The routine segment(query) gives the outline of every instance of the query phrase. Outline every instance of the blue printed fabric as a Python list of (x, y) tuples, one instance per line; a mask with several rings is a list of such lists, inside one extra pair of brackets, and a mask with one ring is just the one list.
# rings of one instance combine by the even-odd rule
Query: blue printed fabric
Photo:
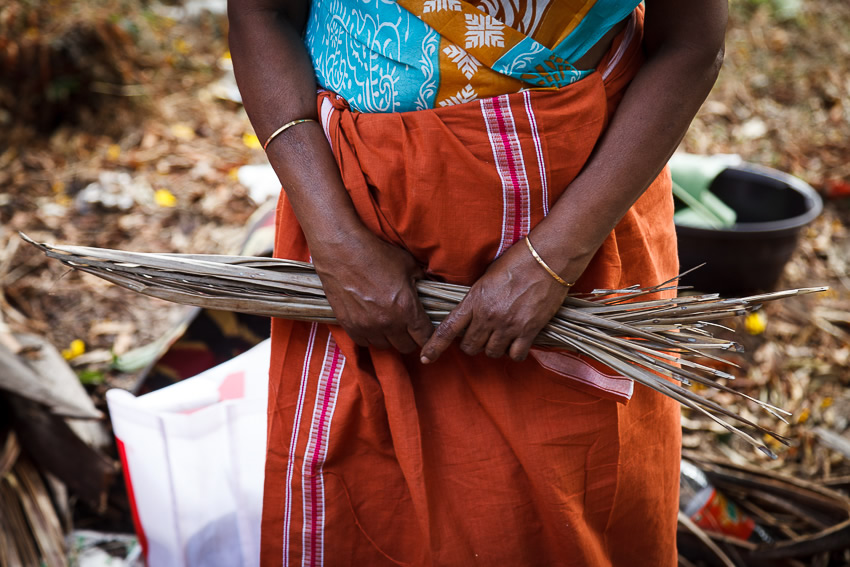
[(306, 44), (311, 55), (319, 84), (345, 98), (353, 109), (364, 112), (398, 112), (433, 108), (439, 80), (438, 52), (440, 37), (433, 29), (391, 0), (313, 0), (311, 11), (306, 31)]

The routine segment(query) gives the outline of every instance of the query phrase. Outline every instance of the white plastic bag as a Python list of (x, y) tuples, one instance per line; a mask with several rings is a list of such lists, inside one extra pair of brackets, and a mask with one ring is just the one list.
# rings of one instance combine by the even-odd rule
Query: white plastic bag
[(270, 345), (268, 340), (245, 353), (201, 374), (138, 398), (123, 390), (113, 389), (106, 396), (123, 467), (137, 533), (149, 566), (203, 567), (245, 567), (259, 565), (259, 544), (266, 441), (266, 411)]

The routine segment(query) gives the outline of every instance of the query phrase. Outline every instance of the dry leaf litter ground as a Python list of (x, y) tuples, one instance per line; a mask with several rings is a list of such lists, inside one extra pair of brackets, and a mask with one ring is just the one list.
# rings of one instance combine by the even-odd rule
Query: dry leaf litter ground
[[(3, 319), (13, 330), (40, 333), (62, 350), (81, 339), (87, 352), (71, 361), (100, 403), (105, 388), (133, 384), (134, 376), (110, 368), (111, 357), (152, 341), (170, 327), (182, 308), (133, 294), (66, 269), (19, 242), (15, 231), (25, 231), (36, 240), (142, 251), (210, 253), (233, 252), (241, 241), (247, 220), (257, 205), (234, 174), (241, 165), (265, 162), (241, 105), (218, 97), (220, 79), (227, 73), (225, 16), (194, 9), (198, 4), (168, 6), (116, 0), (68, 3), (50, 1), (17, 3), (0, 8), (0, 75), (0, 285)], [(718, 83), (683, 143), (684, 150), (700, 154), (736, 153), (748, 160), (795, 174), (810, 183), (826, 197), (825, 213), (806, 229), (778, 287), (831, 286), (831, 291), (816, 297), (794, 298), (766, 307), (763, 319), (750, 322), (751, 335), (742, 322), (733, 323), (747, 351), (737, 358), (735, 387), (793, 412), (789, 425), (780, 424), (724, 393), (705, 393), (793, 439), (793, 448), (781, 450), (779, 460), (768, 461), (697, 416), (684, 413), (685, 447), (847, 488), (850, 478), (850, 455), (832, 449), (823, 436), (824, 429), (849, 442), (850, 386), (850, 241), (850, 98), (850, 6), (843, 0), (822, 1), (738, 0), (732, 2), (726, 61)]]
[[(816, 480), (850, 475), (850, 455), (829, 449), (816, 433), (822, 427), (838, 434), (847, 433), (850, 413), (850, 335), (848, 331), (850, 307), (848, 227), (850, 220), (850, 146), (847, 139), (850, 132), (850, 43), (850, 5), (841, 1), (813, 2), (732, 2), (725, 63), (718, 83), (682, 143), (687, 151), (700, 154), (737, 153), (749, 161), (783, 170), (806, 180), (825, 197), (825, 213), (803, 232), (798, 247), (777, 287), (831, 285), (831, 291), (814, 298), (796, 298), (766, 307), (764, 331), (751, 336), (739, 320), (735, 325), (746, 348), (734, 386), (793, 412), (789, 425), (777, 424), (777, 431), (794, 439), (794, 447), (781, 453), (778, 461), (765, 462), (734, 442), (724, 443), (725, 435), (702, 421), (686, 419), (685, 445), (740, 461), (747, 461)], [(725, 394), (717, 394), (718, 402), (738, 404)]]

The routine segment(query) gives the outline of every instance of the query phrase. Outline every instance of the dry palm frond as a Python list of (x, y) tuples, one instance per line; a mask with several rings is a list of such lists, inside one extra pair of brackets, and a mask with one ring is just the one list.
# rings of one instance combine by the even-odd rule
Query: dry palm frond
[[(712, 352), (741, 349), (734, 341), (715, 338), (709, 332), (715, 320), (752, 312), (765, 302), (828, 289), (821, 287), (787, 290), (727, 300), (714, 294), (635, 302), (635, 298), (675, 288), (672, 280), (648, 289), (598, 290), (584, 298), (568, 297), (562, 308), (538, 336), (536, 345), (570, 349), (607, 365), (614, 370), (705, 415), (769, 455), (775, 456), (767, 446), (723, 417), (730, 418), (787, 444), (784, 438), (687, 388), (694, 382), (742, 396), (778, 418), (791, 413), (731, 389), (717, 379), (733, 379), (732, 375), (690, 359), (694, 356), (727, 362)], [(319, 277), (311, 264), (279, 259), (234, 256), (139, 253), (87, 247), (40, 244), (22, 234), (22, 238), (71, 268), (86, 272), (142, 294), (174, 302), (208, 308), (307, 321), (335, 324), (334, 314), (324, 294)], [(421, 280), (417, 285), (420, 298), (432, 322), (439, 323), (462, 300), (469, 288), (464, 286)]]

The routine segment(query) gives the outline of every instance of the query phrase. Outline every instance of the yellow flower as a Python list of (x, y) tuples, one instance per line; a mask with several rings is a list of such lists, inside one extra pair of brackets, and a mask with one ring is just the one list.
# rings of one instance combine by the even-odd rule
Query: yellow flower
[(748, 333), (752, 335), (757, 335), (761, 334), (765, 331), (767, 324), (767, 316), (762, 309), (748, 314), (745, 319), (745, 327)]
[(181, 140), (190, 141), (194, 139), (196, 135), (194, 129), (187, 124), (183, 123), (175, 123), (170, 128), (171, 133), (177, 138)]
[(762, 438), (763, 442), (771, 449), (775, 451), (779, 451), (783, 449), (784, 445), (779, 441), (772, 436), (768, 435), (769, 434), (764, 434)]
[(185, 40), (181, 39), (176, 39), (173, 44), (174, 49), (179, 53), (184, 55), (189, 53), (190, 49), (189, 45)]
[(253, 134), (248, 133), (244, 133), (242, 137), (243, 144), (249, 148), (254, 149), (262, 149), (262, 146), (257, 136)]
[(85, 353), (86, 347), (84, 341), (78, 339), (74, 339), (70, 344), (68, 349), (62, 350), (62, 356), (67, 360), (71, 360)]
[(169, 190), (165, 189), (157, 189), (154, 194), (154, 199), (157, 205), (164, 207), (173, 207), (177, 205), (177, 200), (175, 196)]
[(70, 196), (65, 192), (66, 186), (64, 182), (60, 181), (56, 181), (50, 186), (55, 196), (56, 203), (62, 206), (67, 207), (72, 204), (72, 200)]
[(797, 423), (800, 424), (807, 422), (810, 416), (810, 411), (808, 408), (804, 408), (801, 412), (797, 420)]

